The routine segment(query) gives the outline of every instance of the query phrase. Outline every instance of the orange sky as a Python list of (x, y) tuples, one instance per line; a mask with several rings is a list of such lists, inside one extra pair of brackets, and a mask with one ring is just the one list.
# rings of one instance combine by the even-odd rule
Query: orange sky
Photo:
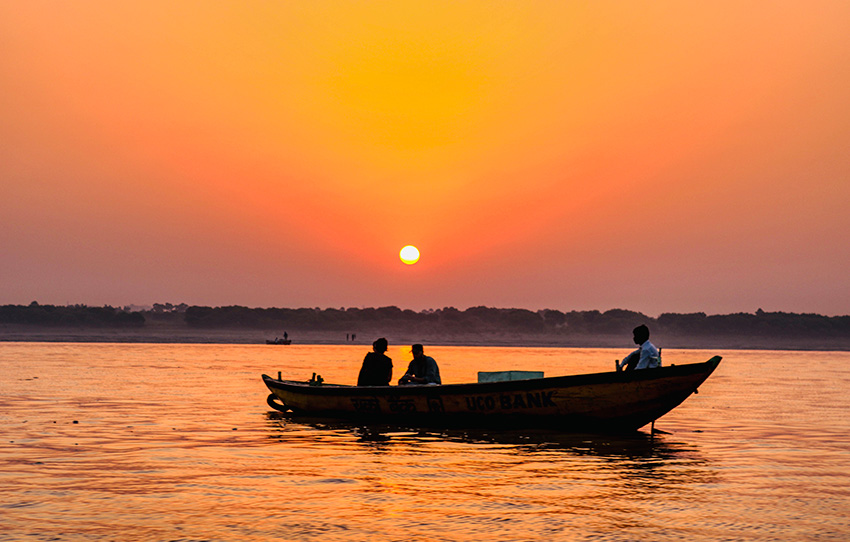
[[(0, 2), (0, 303), (148, 304), (153, 302), (261, 306), (396, 306), (417, 309), (483, 305), (567, 310), (625, 308), (649, 313), (702, 311), (713, 313), (764, 310), (850, 314), (850, 1), (675, 2), (157, 2), (80, 1), (72, 2)], [(400, 263), (397, 250), (408, 243), (419, 247), (423, 258), (413, 267)]]

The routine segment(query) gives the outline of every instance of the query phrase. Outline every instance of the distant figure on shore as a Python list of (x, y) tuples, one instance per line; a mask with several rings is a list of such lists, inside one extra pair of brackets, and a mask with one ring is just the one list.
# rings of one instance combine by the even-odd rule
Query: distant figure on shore
[(283, 336), (284, 340), (287, 340), (288, 338), (288, 333), (285, 331), (284, 330)]
[(650, 333), (647, 325), (640, 325), (633, 330), (633, 339), (635, 343), (639, 345), (639, 348), (628, 355), (622, 361), (617, 363), (617, 371), (625, 370), (627, 371), (639, 369), (656, 368), (661, 367), (660, 352), (649, 340)]
[(441, 384), (441, 379), (438, 366), (436, 362), (432, 357), (424, 355), (424, 347), (420, 344), (415, 344), (410, 348), (413, 358), (410, 362), (406, 372), (399, 381), (399, 385), (420, 384)]
[(373, 342), (373, 351), (368, 353), (365, 357), (358, 378), (357, 386), (389, 386), (392, 378), (392, 371), (393, 367), (391, 359), (384, 354), (388, 348), (388, 342), (386, 338), (379, 338)]

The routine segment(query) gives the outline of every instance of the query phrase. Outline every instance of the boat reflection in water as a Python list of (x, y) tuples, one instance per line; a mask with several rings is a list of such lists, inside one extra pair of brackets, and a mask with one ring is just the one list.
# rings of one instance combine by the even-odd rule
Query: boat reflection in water
[(464, 429), (452, 428), (436, 429), (395, 425), (364, 423), (298, 415), (290, 412), (267, 412), (266, 416), (272, 433), (270, 438), (288, 442), (292, 433), (304, 430), (315, 430), (318, 439), (326, 439), (329, 434), (344, 434), (360, 443), (413, 443), (437, 440), (469, 444), (494, 444), (514, 447), (519, 450), (529, 452), (553, 450), (565, 450), (577, 453), (602, 456), (637, 457), (662, 457), (693, 450), (682, 444), (671, 443), (667, 437), (657, 432), (645, 432), (639, 431), (609, 434), (565, 432), (542, 428), (496, 430), (492, 429)]
[[(676, 440), (670, 435), (645, 432), (610, 434), (564, 432), (550, 429), (521, 429), (499, 430), (473, 429), (442, 429), (436, 430), (377, 424), (368, 424), (299, 416), (290, 413), (268, 412), (267, 419), (271, 440), (286, 444), (312, 447), (361, 458), (364, 462), (384, 464), (385, 458), (393, 458), (388, 476), (422, 476), (423, 462), (447, 476), (479, 476), (484, 481), (496, 479), (519, 486), (549, 484), (554, 492), (599, 490), (604, 485), (604, 492), (632, 491), (636, 494), (661, 490), (677, 493), (695, 491), (699, 485), (717, 482), (717, 471), (696, 446)], [(569, 490), (565, 483), (587, 484), (583, 490), (576, 487)]]

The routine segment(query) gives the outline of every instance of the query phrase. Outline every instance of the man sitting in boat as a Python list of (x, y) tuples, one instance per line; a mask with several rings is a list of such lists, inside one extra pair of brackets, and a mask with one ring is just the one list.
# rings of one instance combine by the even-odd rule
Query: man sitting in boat
[(633, 330), (634, 342), (639, 345), (639, 348), (625, 357), (622, 361), (617, 363), (617, 370), (621, 371), (624, 367), (626, 371), (638, 369), (656, 368), (661, 366), (660, 354), (658, 349), (649, 341), (650, 332), (646, 325), (640, 325)]
[(441, 379), (438, 366), (436, 362), (432, 357), (424, 355), (424, 347), (420, 344), (415, 344), (410, 348), (414, 359), (410, 361), (407, 371), (399, 380), (399, 385), (420, 384), (441, 384)]
[(389, 386), (392, 376), (392, 359), (385, 355), (388, 348), (388, 343), (387, 339), (382, 337), (373, 342), (373, 351), (368, 353), (365, 357), (358, 378), (358, 386)]

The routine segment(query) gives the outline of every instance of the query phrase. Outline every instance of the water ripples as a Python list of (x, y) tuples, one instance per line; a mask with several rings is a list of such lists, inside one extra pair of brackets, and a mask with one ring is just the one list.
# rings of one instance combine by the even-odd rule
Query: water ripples
[[(355, 347), (303, 346), (291, 349), (217, 345), (73, 345), (0, 343), (0, 360), (6, 375), (0, 386), (0, 523), (0, 540), (514, 540), (730, 540), (847, 539), (850, 493), (847, 408), (848, 354), (739, 352), (729, 355), (701, 392), (657, 423), (671, 434), (626, 436), (570, 435), (546, 431), (438, 431), (401, 427), (371, 426), (289, 417), (267, 410), (260, 374), (282, 371), (306, 379), (320, 366), (326, 381), (352, 382), (364, 353)], [(474, 380), (476, 368), (545, 370), (548, 375), (605, 370), (620, 352), (601, 350), (432, 347), (447, 382)], [(665, 351), (665, 362), (704, 361), (713, 352)], [(350, 360), (330, 367), (327, 359)], [(803, 374), (792, 370), (802, 363), (808, 368)]]

